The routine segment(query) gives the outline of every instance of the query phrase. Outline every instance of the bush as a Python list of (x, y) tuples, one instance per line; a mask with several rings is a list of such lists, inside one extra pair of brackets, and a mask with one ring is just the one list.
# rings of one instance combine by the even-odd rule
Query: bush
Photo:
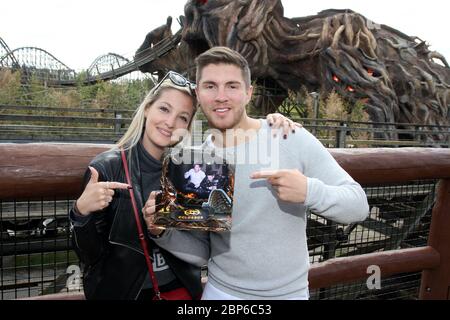
[(11, 105), (17, 104), (21, 95), (21, 72), (13, 72), (8, 69), (0, 69), (0, 104)]

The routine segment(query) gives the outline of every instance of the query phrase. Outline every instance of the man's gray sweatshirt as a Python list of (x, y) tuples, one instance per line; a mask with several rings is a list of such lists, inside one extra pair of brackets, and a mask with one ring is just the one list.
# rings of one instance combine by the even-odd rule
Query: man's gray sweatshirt
[[(208, 279), (214, 287), (234, 296), (245, 299), (288, 299), (303, 294), (308, 285), (309, 260), (306, 231), (306, 210), (343, 224), (364, 220), (370, 214), (366, 196), (362, 188), (344, 171), (321, 143), (305, 129), (298, 129), (286, 139), (274, 138), (266, 121), (261, 121), (261, 127), (258, 131), (256, 138), (232, 148), (216, 149), (226, 154), (235, 156), (236, 164), (234, 197), (232, 217), (232, 227), (230, 232), (206, 233), (172, 230), (167, 230), (161, 238), (155, 240), (158, 244), (186, 261), (199, 265), (208, 264)], [(305, 203), (291, 203), (279, 200), (271, 185), (264, 179), (255, 180), (250, 178), (251, 172), (273, 169), (297, 169), (307, 177), (307, 191)]]

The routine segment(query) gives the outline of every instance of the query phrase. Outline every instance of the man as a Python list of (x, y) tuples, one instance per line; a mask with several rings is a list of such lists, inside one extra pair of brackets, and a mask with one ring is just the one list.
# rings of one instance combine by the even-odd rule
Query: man
[(188, 186), (191, 190), (193, 188), (195, 189), (199, 188), (201, 183), (206, 176), (206, 175), (202, 169), (201, 171), (201, 168), (199, 164), (195, 164), (194, 167), (185, 173), (184, 176), (185, 179), (189, 179), (189, 183)]
[[(160, 246), (193, 263), (208, 261), (208, 281), (203, 293), (203, 299), (309, 299), (308, 278), (309, 261), (306, 232), (306, 209), (340, 223), (348, 223), (364, 220), (370, 212), (364, 190), (345, 172), (317, 139), (304, 129), (300, 129), (287, 139), (274, 138), (270, 133), (272, 129), (265, 122), (249, 117), (244, 109), (251, 99), (253, 88), (250, 82), (250, 72), (247, 61), (237, 52), (225, 47), (214, 47), (202, 54), (196, 59), (197, 69), (197, 94), (198, 100), (211, 128), (217, 129), (215, 136), (204, 144), (226, 155), (231, 154), (242, 160), (236, 162), (235, 185), (231, 232), (209, 233), (209, 247), (193, 233), (167, 230), (156, 240)], [(262, 157), (253, 162), (251, 157), (268, 145), (270, 150), (269, 163)], [(154, 212), (154, 201), (152, 196), (144, 208), (147, 218)]]

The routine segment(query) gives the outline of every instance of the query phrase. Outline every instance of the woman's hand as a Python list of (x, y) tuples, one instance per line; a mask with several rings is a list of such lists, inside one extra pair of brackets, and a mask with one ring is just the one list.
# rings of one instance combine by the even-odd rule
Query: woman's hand
[(283, 129), (283, 138), (286, 139), (289, 133), (290, 132), (295, 133), (295, 129), (300, 127), (301, 129), (302, 125), (291, 120), (283, 115), (279, 113), (271, 113), (266, 116), (266, 119), (269, 124), (272, 128), (272, 130), (276, 130), (282, 127)]
[(154, 215), (156, 211), (156, 204), (155, 202), (156, 196), (158, 192), (156, 191), (152, 191), (149, 196), (149, 197), (142, 210), (143, 216), (145, 221), (147, 225), (148, 231), (154, 236), (158, 236), (165, 230), (158, 229), (153, 227), (154, 217)]
[(102, 210), (107, 207), (112, 200), (114, 195), (114, 189), (127, 189), (131, 188), (128, 184), (116, 182), (98, 182), (99, 175), (96, 169), (89, 166), (91, 172), (91, 176), (89, 181), (86, 186), (81, 196), (76, 200), (76, 206), (78, 213), (84, 216), (97, 211)]

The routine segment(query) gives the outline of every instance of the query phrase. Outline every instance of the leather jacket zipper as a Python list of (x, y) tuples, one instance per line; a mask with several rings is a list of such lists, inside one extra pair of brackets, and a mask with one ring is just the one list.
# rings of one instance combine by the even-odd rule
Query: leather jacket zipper
[[(122, 246), (132, 250), (141, 254), (144, 255), (144, 252), (140, 250), (135, 248), (136, 247), (129, 246), (125, 244), (117, 242), (116, 242), (109, 240), (110, 243), (113, 244)], [(151, 260), (153, 261), (152, 258)]]

